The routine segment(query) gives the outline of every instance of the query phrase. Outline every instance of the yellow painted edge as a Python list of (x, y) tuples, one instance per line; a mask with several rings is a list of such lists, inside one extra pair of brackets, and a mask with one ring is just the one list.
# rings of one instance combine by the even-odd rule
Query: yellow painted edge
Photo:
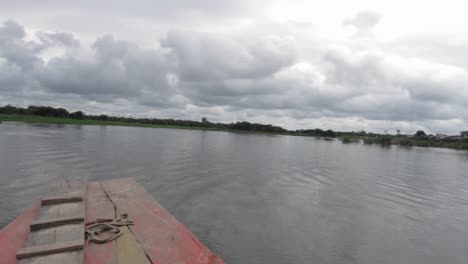
[(151, 264), (147, 258), (144, 251), (136, 240), (131, 232), (128, 227), (122, 225), (121, 229), (124, 234), (117, 239), (117, 263), (120, 264), (138, 263), (139, 264)]

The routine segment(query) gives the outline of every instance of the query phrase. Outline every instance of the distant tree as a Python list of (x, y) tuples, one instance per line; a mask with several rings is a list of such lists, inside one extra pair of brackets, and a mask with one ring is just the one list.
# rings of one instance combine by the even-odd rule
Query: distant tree
[(69, 117), (73, 119), (83, 119), (84, 117), (84, 113), (81, 111), (78, 111), (71, 113)]
[(336, 137), (336, 133), (333, 131), (329, 129), (330, 130), (326, 130), (324, 134), (324, 136), (329, 137)]
[(33, 115), (45, 116), (54, 117), (66, 118), (69, 117), (69, 113), (66, 109), (62, 108), (57, 108), (42, 106), (29, 106), (27, 110), (27, 113)]
[(18, 114), (18, 112), (20, 108), (10, 105), (5, 105), (7, 106), (0, 107), (0, 113), (3, 114)]
[(365, 130), (361, 130), (357, 132), (357, 135), (361, 136), (365, 136), (367, 134)]
[(62, 108), (58, 108), (56, 109), (54, 110), (56, 111), (53, 111), (55, 117), (58, 117), (65, 118), (69, 117), (69, 113), (66, 109)]
[(382, 145), (387, 145), (385, 146), (391, 145), (392, 141), (390, 136), (381, 136), (377, 138), (377, 142), (381, 144)]
[(415, 135), (416, 136), (426, 136), (426, 133), (422, 130), (418, 130)]
[[(87, 115), (81, 111), (70, 112), (63, 108), (57, 108), (46, 106), (30, 106), (26, 108), (17, 106), (7, 105), (5, 106), (0, 106), (0, 114), (32, 115), (54, 117), (78, 119), (83, 119), (109, 121), (115, 121), (131, 123), (151, 124), (160, 125), (168, 125), (192, 127), (210, 127), (224, 129), (248, 131), (273, 132), (276, 133), (286, 133), (289, 131), (281, 127), (268, 124), (264, 124), (244, 122), (239, 122), (227, 124), (223, 123), (211, 123), (204, 116), (201, 121), (168, 119), (146, 118), (138, 118), (131, 116), (125, 117), (103, 115)], [(311, 135), (330, 136), (334, 136), (336, 133), (330, 130), (324, 131), (320, 129), (312, 129), (308, 130), (298, 131), (300, 133), (304, 132), (304, 134)]]
[(468, 130), (466, 131), (461, 131), (460, 134), (462, 137), (468, 137)]

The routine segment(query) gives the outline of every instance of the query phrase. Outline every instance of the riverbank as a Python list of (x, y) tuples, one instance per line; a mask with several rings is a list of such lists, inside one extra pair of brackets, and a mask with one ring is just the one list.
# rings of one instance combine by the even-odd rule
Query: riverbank
[(182, 129), (199, 130), (227, 131), (229, 131), (217, 128), (203, 127), (189, 127), (185, 126), (163, 125), (147, 124), (111, 121), (96, 120), (82, 119), (61, 118), (53, 117), (38, 116), (28, 115), (18, 115), (0, 114), (0, 121), (13, 122), (35, 123), (56, 124), (88, 125), (95, 125), (118, 126), (145, 127), (162, 128)]
[(240, 130), (226, 129), (215, 127), (180, 126), (172, 125), (148, 124), (137, 123), (114, 121), (95, 120), (85, 119), (76, 119), (66, 118), (52, 117), (29, 115), (3, 114), (0, 114), (0, 124), (2, 121), (9, 122), (17, 122), (43, 124), (83, 125), (100, 126), (121, 126), (136, 127), (161, 128), (191, 130), (214, 131), (228, 132), (239, 133), (260, 134), (283, 135), (288, 133), (279, 133), (260, 131), (244, 131)]
[(367, 137), (356, 137), (346, 136), (338, 138), (344, 143), (356, 143), (361, 142), (365, 144), (376, 144), (384, 146), (397, 145), (407, 147), (425, 147), (444, 148), (460, 150), (468, 150), (468, 142), (453, 142), (439, 141), (420, 139), (414, 138), (410, 138), (402, 136), (382, 135), (383, 136)]
[[(291, 132), (283, 133), (256, 131), (248, 131), (224, 129), (215, 127), (180, 126), (170, 125), (148, 124), (113, 121), (82, 119), (78, 119), (51, 117), (28, 115), (0, 114), (0, 124), (2, 121), (11, 122), (55, 124), (86, 125), (111, 126), (122, 126), (137, 127), (160, 128), (179, 129), (190, 130), (217, 131), (239, 133), (259, 134), (280, 135), (285, 135), (309, 137), (328, 139), (327, 137), (319, 137)], [(352, 143), (377, 144), (387, 146), (392, 145), (396, 145), (408, 147), (416, 146), (417, 147), (427, 147), (444, 148), (462, 150), (468, 150), (468, 142), (451, 142), (435, 141), (416, 139), (398, 136), (377, 136), (371, 137), (349, 136), (339, 136), (338, 139), (345, 143)]]

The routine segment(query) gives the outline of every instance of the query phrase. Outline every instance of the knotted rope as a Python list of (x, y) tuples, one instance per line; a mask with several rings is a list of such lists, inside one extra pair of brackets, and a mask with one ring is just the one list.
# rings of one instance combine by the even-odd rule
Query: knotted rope
[[(86, 241), (91, 241), (97, 243), (106, 243), (115, 239), (119, 237), (123, 234), (121, 228), (122, 226), (126, 226), (133, 225), (132, 221), (128, 219), (128, 215), (124, 212), (119, 218), (115, 219), (98, 219), (92, 222), (86, 223), (86, 228), (85, 233)], [(108, 236), (103, 238), (98, 237), (101, 233), (107, 232), (112, 233)]]

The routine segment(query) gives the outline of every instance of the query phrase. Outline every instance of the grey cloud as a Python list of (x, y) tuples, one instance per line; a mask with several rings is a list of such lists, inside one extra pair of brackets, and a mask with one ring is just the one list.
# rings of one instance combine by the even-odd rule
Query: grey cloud
[(253, 38), (237, 38), (230, 36), (215, 34), (184, 31), (170, 31), (167, 36), (162, 42), (162, 46), (171, 50), (174, 57), (178, 63), (179, 73), (182, 80), (193, 81), (219, 79), (217, 80), (234, 79), (256, 79), (271, 75), (283, 67), (291, 65), (294, 61), (296, 56), (293, 44), (287, 39), (269, 36)]
[(36, 73), (43, 87), (50, 89), (55, 92), (62, 93), (70, 93), (79, 94), (85, 97), (92, 98), (97, 95), (108, 95), (109, 97), (118, 96), (128, 96), (135, 92), (129, 89), (126, 78), (125, 68), (121, 67), (118, 63), (104, 63), (83, 61), (72, 58), (54, 58), (40, 71)]
[(7, 62), (5, 59), (0, 58), (0, 91), (6, 91), (15, 90), (22, 85), (23, 81), (23, 75), (20, 67), (17, 66)]
[(24, 40), (25, 34), (24, 28), (20, 25), (12, 21), (6, 21), (0, 27), (0, 58), (5, 58), (8, 64), (14, 64), (20, 67), (25, 70), (29, 70), (36, 64), (42, 61), (36, 56), (44, 47), (40, 44), (32, 41), (28, 41)]
[[(171, 98), (176, 95), (169, 85), (167, 76), (170, 72), (172, 65), (162, 50), (148, 49), (141, 49), (137, 45), (122, 41), (116, 40), (109, 36), (98, 38), (91, 47), (92, 52), (91, 56), (82, 56), (67, 52), (63, 55), (53, 57), (46, 64), (41, 58), (42, 51), (55, 46), (59, 43), (67, 48), (76, 48), (79, 42), (73, 35), (66, 33), (36, 33), (40, 42), (25, 40), (25, 32), (23, 27), (14, 22), (8, 21), (0, 29), (0, 90), (13, 92), (20, 96), (28, 96), (39, 90), (52, 94), (75, 95), (81, 96), (85, 100), (93, 100), (101, 102), (110, 102), (120, 99), (127, 99), (155, 106), (167, 107), (178, 101)], [(152, 101), (148, 95), (151, 94)]]
[[(171, 63), (166, 60), (165, 55), (157, 50), (144, 50), (133, 44), (123, 41), (116, 40), (110, 36), (105, 36), (96, 40), (92, 46), (94, 53), (92, 59), (79, 59), (69, 56), (51, 59), (43, 70), (38, 73), (38, 78), (44, 87), (58, 93), (65, 93), (78, 94), (86, 98), (101, 101), (108, 101), (120, 98), (137, 100), (145, 93), (150, 93), (159, 100), (153, 100), (153, 105), (167, 106), (167, 102), (173, 95), (167, 79)], [(146, 96), (142, 101), (146, 104), (151, 103)]]
[(454, 116), (461, 117), (465, 115), (461, 109), (468, 108), (468, 94), (467, 88), (468, 72), (463, 70), (430, 62), (418, 62), (412, 68), (406, 65), (413, 63), (410, 58), (401, 60), (396, 63), (381, 53), (354, 53), (337, 49), (331, 49), (324, 56), (325, 61), (331, 64), (327, 73), (328, 81), (330, 85), (346, 86), (347, 98), (340, 104), (333, 108), (336, 112), (351, 113), (371, 119), (391, 120), (426, 119), (442, 119), (453, 118)]
[[(354, 51), (345, 47), (317, 48), (315, 52), (322, 54), (318, 59), (305, 59), (296, 47), (294, 38), (271, 35), (236, 35), (204, 33), (187, 31), (170, 31), (160, 44), (161, 48), (143, 48), (134, 43), (105, 36), (98, 38), (90, 45), (75, 46), (79, 38), (67, 33), (56, 35), (37, 35), (39, 42), (26, 40), (24, 27), (9, 21), (0, 28), (0, 99), (15, 102), (32, 103), (36, 102), (80, 108), (84, 110), (114, 113), (128, 113), (144, 116), (154, 110), (174, 118), (198, 117), (203, 114), (221, 121), (234, 121), (240, 118), (274, 120), (284, 117), (281, 122), (302, 124), (302, 120), (348, 120), (346, 127), (360, 123), (352, 120), (362, 119), (371, 124), (390, 120), (394, 122), (416, 120), (430, 123), (434, 120), (468, 120), (468, 73), (464, 68), (408, 58), (396, 57), (381, 51)], [(58, 42), (67, 51), (44, 62), (41, 58), (41, 52), (57, 45)]]
[(8, 20), (4, 22), (2, 27), (0, 27), (0, 39), (4, 41), (9, 41), (17, 39), (22, 39), (25, 35), (24, 28), (20, 25), (13, 21), (9, 20)]
[(98, 38), (92, 45), (92, 47), (96, 52), (97, 56), (104, 61), (113, 60), (118, 60), (126, 56), (131, 49), (137, 49), (138, 47), (132, 44), (125, 41), (115, 40), (112, 36), (109, 35)]
[(45, 46), (49, 46), (60, 45), (71, 47), (76, 47), (80, 45), (80, 43), (72, 34), (61, 32), (56, 32), (52, 33), (48, 32), (39, 32), (35, 34)]

